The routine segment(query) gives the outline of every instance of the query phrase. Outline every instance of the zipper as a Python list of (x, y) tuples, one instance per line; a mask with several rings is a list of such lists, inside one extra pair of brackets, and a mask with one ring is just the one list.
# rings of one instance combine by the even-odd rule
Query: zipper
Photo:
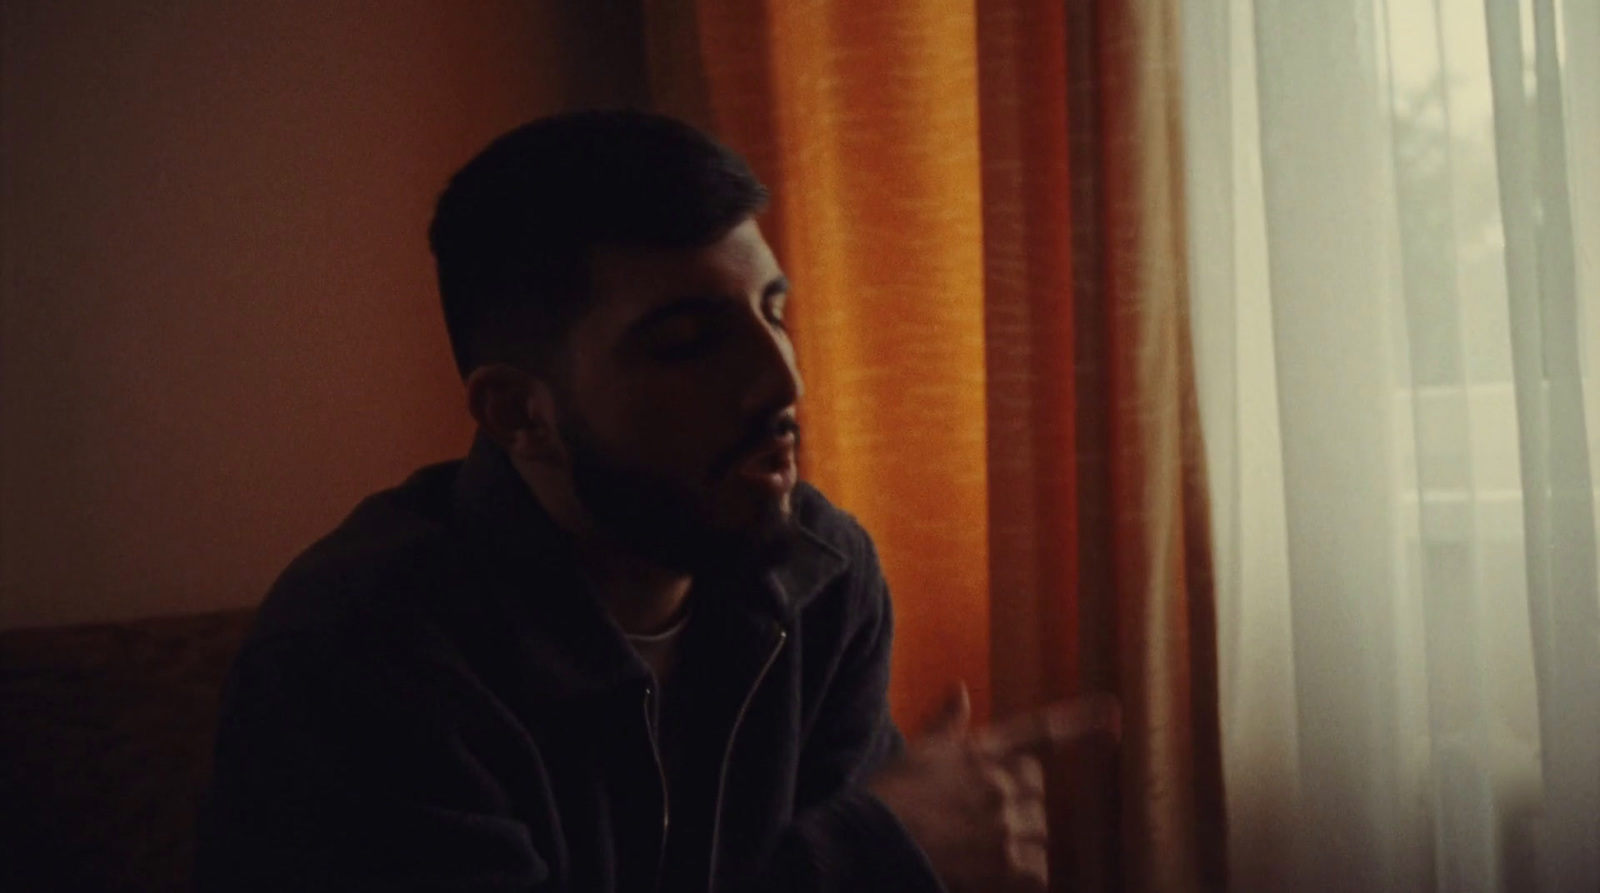
[(780, 624), (776, 642), (746, 695), (731, 728), (720, 767), (714, 805), (710, 852), (709, 875), (707, 883), (707, 893), (713, 893), (717, 871), (717, 860), (723, 799), (727, 778), (728, 768), (737, 734), (747, 711), (757, 691), (775, 663), (787, 640), (787, 632)]
[(658, 850), (658, 863), (654, 886), (655, 891), (660, 891), (665, 862), (667, 841), (670, 824), (670, 809), (667, 777), (659, 747), (651, 703), (655, 688), (648, 683), (644, 690), (644, 716), (646, 729), (660, 784), (662, 800), (661, 835)]

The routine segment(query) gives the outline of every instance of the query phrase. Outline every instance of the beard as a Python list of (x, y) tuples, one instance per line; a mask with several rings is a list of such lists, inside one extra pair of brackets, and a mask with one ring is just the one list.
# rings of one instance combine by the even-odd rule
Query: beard
[(575, 495), (589, 514), (597, 532), (649, 561), (668, 570), (691, 575), (716, 575), (766, 571), (784, 562), (791, 553), (799, 532), (781, 500), (762, 501), (755, 517), (737, 525), (716, 519), (707, 499), (698, 497), (687, 485), (653, 472), (633, 468), (609, 456), (582, 420), (564, 412), (559, 431), (569, 450)]

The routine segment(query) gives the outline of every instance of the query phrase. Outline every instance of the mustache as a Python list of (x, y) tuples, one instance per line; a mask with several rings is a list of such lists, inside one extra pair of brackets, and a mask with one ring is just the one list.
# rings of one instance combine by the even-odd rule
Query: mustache
[(764, 446), (770, 441), (794, 434), (798, 453), (801, 436), (801, 427), (795, 415), (786, 413), (765, 419), (753, 427), (750, 432), (724, 454), (714, 468), (715, 476), (720, 477), (728, 473), (744, 459), (756, 450)]

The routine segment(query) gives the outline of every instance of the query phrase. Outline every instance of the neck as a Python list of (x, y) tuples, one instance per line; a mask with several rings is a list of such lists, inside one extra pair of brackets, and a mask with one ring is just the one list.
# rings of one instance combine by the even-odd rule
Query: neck
[(693, 580), (691, 576), (665, 569), (603, 543), (580, 540), (580, 562), (592, 582), (601, 601), (624, 632), (637, 635), (648, 635), (667, 629), (682, 617)]
[(681, 617), (693, 582), (692, 575), (666, 569), (645, 559), (598, 532), (569, 485), (554, 479), (539, 467), (513, 456), (512, 462), (537, 499), (558, 525), (575, 538), (580, 566), (593, 584), (601, 602), (624, 632), (637, 635), (649, 635), (668, 628)]

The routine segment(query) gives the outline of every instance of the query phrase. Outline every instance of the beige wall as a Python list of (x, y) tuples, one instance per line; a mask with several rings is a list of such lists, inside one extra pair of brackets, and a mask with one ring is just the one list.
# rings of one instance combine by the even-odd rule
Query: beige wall
[(463, 453), (471, 435), (438, 313), (425, 232), (432, 201), (449, 173), (494, 134), (528, 117), (565, 107), (638, 101), (642, 92), (636, 1), (426, 0), (151, 0), (2, 0), (3, 80), (0, 91), (0, 580), (0, 628), (126, 618), (254, 603), (292, 555), (340, 520), (364, 494), (397, 482), (417, 466)]

